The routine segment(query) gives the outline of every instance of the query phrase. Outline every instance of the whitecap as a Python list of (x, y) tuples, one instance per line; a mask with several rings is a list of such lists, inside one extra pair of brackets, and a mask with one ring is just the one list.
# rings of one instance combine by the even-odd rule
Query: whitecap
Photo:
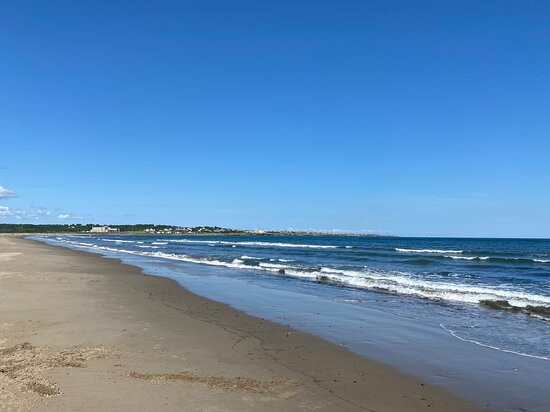
[(399, 252), (410, 253), (463, 253), (463, 251), (461, 250), (452, 250), (432, 249), (413, 249), (395, 248), (394, 250)]
[(491, 258), (487, 256), (478, 257), (464, 256), (455, 256), (445, 255), (442, 257), (458, 260), (471, 260), (469, 261), (476, 260), (487, 260)]

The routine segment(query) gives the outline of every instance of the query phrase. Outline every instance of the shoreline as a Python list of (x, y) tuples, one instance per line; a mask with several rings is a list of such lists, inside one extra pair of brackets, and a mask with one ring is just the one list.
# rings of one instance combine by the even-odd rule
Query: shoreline
[(49, 236), (58, 235), (67, 235), (92, 236), (96, 235), (107, 236), (200, 236), (247, 236), (254, 237), (271, 236), (275, 237), (280, 236), (290, 236), (297, 237), (301, 236), (310, 237), (319, 237), (323, 236), (330, 237), (351, 237), (355, 238), (359, 237), (372, 238), (398, 238), (401, 236), (395, 235), (371, 234), (341, 233), (303, 232), (277, 232), (267, 231), (262, 233), (246, 232), (206, 232), (202, 233), (198, 232), (166, 233), (151, 233), (140, 231), (110, 232), (101, 233), (101, 232), (88, 232), (0, 232), (0, 236), (20, 236), (18, 237), (48, 235)]
[[(23, 408), (30, 405), (38, 409), (64, 410), (109, 408), (151, 410), (157, 408), (168, 410), (212, 408), (219, 410), (352, 410), (417, 411), (426, 410), (467, 411), (481, 408), (439, 387), (429, 384), (319, 338), (288, 327), (248, 315), (227, 305), (193, 294), (171, 279), (144, 274), (140, 268), (84, 251), (77, 251), (15, 236), (0, 236), (2, 297), (2, 351), (11, 350), (23, 357), (43, 353), (46, 366), (28, 366), (36, 374), (21, 370), (12, 378), (1, 375), (2, 383), (20, 396), (2, 398)], [(61, 392), (47, 398), (31, 388)], [(54, 357), (62, 366), (52, 366)]]

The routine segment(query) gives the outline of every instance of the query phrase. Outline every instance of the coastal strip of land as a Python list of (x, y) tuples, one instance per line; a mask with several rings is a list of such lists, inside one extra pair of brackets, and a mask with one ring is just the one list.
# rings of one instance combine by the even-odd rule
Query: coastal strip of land
[(238, 411), (254, 410), (269, 411), (472, 411), (482, 409), (451, 393), (318, 338), (238, 311), (226, 305), (192, 294), (170, 279), (142, 274), (140, 269), (94, 254), (49, 245), (19, 237), (5, 235), (0, 238), (0, 410), (63, 410)]

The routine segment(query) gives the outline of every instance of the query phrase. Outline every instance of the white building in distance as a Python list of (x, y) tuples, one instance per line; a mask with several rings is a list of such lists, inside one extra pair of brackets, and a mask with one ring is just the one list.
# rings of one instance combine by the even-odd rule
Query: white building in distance
[(119, 229), (115, 228), (112, 228), (108, 226), (95, 226), (91, 228), (90, 233), (110, 233), (119, 232)]

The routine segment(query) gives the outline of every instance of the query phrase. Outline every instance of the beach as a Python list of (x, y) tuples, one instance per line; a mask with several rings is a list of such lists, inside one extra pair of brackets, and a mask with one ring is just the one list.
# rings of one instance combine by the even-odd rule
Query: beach
[(1, 326), (1, 402), (3, 410), (274, 410), (343, 410), (418, 411), (431, 410), (460, 411), (479, 410), (476, 406), (444, 390), (316, 337), (272, 322), (249, 316), (226, 305), (192, 294), (173, 281), (163, 277), (143, 275), (140, 269), (98, 255), (47, 245), (18, 237), (4, 236), (0, 238)]

